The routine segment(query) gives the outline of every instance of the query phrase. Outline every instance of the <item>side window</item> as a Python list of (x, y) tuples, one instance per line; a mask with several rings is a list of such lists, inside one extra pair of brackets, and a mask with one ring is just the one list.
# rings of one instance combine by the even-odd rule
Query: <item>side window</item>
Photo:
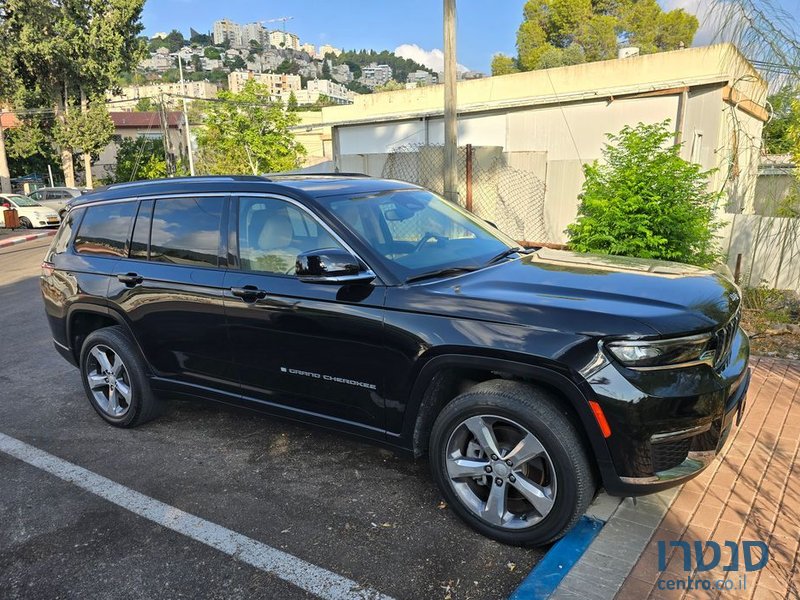
[(42, 199), (42, 193), (40, 192), (34, 192), (28, 195), (35, 201), (38, 201)]
[(83, 209), (78, 209), (70, 211), (66, 216), (52, 244), (52, 254), (61, 254), (65, 252), (72, 237), (75, 227), (80, 221), (83, 213)]
[(160, 199), (156, 201), (152, 219), (150, 243), (150, 260), (184, 265), (217, 266), (220, 243), (220, 232), (222, 213), (224, 203), (222, 197), (204, 197), (200, 198), (176, 198)]
[(139, 210), (136, 219), (131, 240), (130, 257), (140, 259), (147, 260), (149, 250), (150, 234), (154, 201), (152, 200), (145, 200), (140, 203)]
[(120, 257), (127, 255), (127, 243), (132, 219), (136, 209), (136, 202), (118, 202), (107, 204), (100, 204), (87, 207), (86, 213), (74, 242), (74, 247), (77, 253), (104, 256)]
[(239, 223), (238, 227), (241, 268), (247, 270), (289, 275), (294, 274), (297, 254), (323, 248), (342, 248), (339, 243), (305, 211), (285, 201), (269, 198), (241, 198), (239, 205)]

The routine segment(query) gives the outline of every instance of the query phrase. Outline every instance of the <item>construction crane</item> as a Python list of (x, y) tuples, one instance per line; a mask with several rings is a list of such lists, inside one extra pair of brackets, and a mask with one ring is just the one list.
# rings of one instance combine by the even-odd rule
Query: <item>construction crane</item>
[(262, 23), (266, 23), (283, 22), (283, 47), (286, 49), (287, 45), (286, 22), (293, 19), (294, 17), (291, 16), (287, 17), (282, 17), (266, 20), (259, 21)]

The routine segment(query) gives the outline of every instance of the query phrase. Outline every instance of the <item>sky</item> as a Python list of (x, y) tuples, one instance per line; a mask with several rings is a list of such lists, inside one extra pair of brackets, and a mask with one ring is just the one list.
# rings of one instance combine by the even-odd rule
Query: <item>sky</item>
[[(442, 0), (405, 0), (398, 2), (371, 0), (272, 0), (257, 2), (250, 0), (147, 0), (143, 14), (146, 35), (175, 28), (188, 35), (189, 26), (200, 32), (210, 31), (213, 21), (224, 18), (243, 23), (291, 16), (286, 29), (299, 35), (302, 41), (318, 45), (327, 43), (344, 49), (400, 50), (401, 55), (416, 60), (435, 70), (440, 70), (442, 61)], [(457, 0), (457, 56), (459, 64), (465, 69), (489, 72), (492, 55), (498, 52), (514, 55), (516, 30), (521, 21), (524, 0)], [(705, 0), (658, 0), (667, 8), (682, 8), (703, 15)], [(800, 0), (770, 0), (780, 5), (800, 23)], [(713, 37), (707, 26), (704, 30), (702, 24), (695, 41), (707, 43)], [(268, 28), (279, 28), (281, 23), (267, 23)]]

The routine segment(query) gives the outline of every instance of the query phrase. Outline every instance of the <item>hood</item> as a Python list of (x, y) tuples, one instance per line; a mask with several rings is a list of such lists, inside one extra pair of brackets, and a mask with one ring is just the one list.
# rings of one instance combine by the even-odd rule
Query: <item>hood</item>
[(729, 278), (718, 272), (677, 263), (612, 256), (583, 254), (546, 249), (542, 249), (524, 257), (454, 278), (423, 285), (433, 306), (442, 303), (447, 307), (446, 314), (454, 315), (466, 311), (476, 318), (505, 322), (522, 323), (539, 327), (596, 335), (678, 335), (710, 330), (727, 321), (740, 306), (739, 291)]

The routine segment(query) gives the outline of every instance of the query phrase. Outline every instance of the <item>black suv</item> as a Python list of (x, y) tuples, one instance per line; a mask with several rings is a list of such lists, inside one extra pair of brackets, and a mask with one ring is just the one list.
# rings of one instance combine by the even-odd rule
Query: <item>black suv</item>
[(420, 187), (395, 181), (340, 175), (333, 176), (201, 177), (115, 185), (76, 199), (46, 256), (40, 281), (56, 349), (80, 370), (88, 398), (99, 415), (112, 425), (130, 428), (156, 416), (165, 397), (200, 397), (257, 408), (269, 413), (352, 433), (429, 459), (432, 472), (449, 505), (474, 528), (492, 538), (511, 544), (543, 544), (558, 538), (582, 515), (600, 486), (613, 495), (641, 495), (674, 486), (701, 472), (720, 450), (743, 405), (749, 380), (747, 337), (739, 327), (740, 297), (735, 285), (721, 274), (679, 264), (521, 248), (491, 225)]

